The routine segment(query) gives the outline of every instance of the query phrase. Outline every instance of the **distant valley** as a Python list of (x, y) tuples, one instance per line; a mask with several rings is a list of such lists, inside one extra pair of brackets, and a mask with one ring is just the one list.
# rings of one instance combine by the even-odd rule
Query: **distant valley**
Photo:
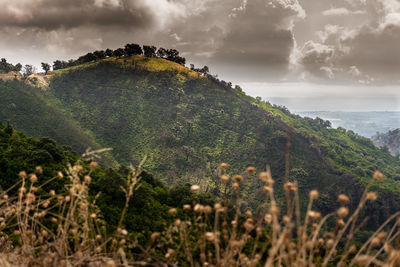
[(373, 111), (369, 112), (356, 112), (334, 111), (335, 112), (327, 111), (311, 111), (307, 112), (296, 112), (301, 116), (314, 118), (319, 117), (325, 120), (329, 120), (334, 128), (341, 127), (351, 130), (365, 137), (371, 138), (373, 136), (378, 132), (383, 133), (387, 133), (388, 131), (400, 128), (400, 112), (393, 111), (383, 112), (377, 112)]

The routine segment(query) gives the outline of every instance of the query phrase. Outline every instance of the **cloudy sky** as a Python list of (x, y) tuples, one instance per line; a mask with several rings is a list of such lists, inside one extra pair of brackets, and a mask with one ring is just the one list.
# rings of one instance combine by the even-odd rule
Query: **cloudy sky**
[(43, 61), (51, 62), (57, 59), (71, 59), (93, 50), (122, 47), (126, 43), (151, 44), (168, 48), (176, 48), (186, 57), (188, 62), (200, 66), (207, 65), (213, 73), (244, 88), (248, 93), (297, 110), (400, 110), (400, 4), (400, 0), (12, 0), (0, 0), (0, 56), (14, 63), (20, 62), (38, 65)]

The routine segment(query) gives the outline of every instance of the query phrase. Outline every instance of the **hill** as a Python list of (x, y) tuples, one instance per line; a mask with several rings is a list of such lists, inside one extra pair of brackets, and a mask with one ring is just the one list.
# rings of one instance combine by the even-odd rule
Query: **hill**
[[(120, 163), (137, 163), (147, 154), (145, 168), (171, 185), (187, 182), (200, 184), (204, 191), (221, 194), (222, 190), (216, 169), (221, 161), (230, 164), (229, 174), (240, 173), (250, 164), (261, 170), (269, 164), (278, 184), (285, 183), (285, 170), (287, 135), (291, 136), (289, 181), (297, 180), (303, 197), (312, 189), (318, 189), (322, 194), (316, 205), (321, 208), (334, 209), (326, 203), (335, 199), (338, 193), (345, 193), (357, 200), (366, 182), (377, 168), (386, 175), (385, 182), (374, 188), (384, 195), (382, 199), (388, 208), (377, 210), (384, 218), (394, 209), (398, 209), (398, 183), (400, 179), (399, 160), (374, 146), (370, 140), (345, 129), (332, 129), (329, 122), (318, 119), (303, 118), (292, 114), (287, 110), (249, 97), (240, 90), (207, 75), (203, 75), (168, 60), (137, 55), (119, 58), (112, 57), (53, 71), (48, 90), (31, 87), (17, 81), (4, 83), (1, 92), (5, 91), (16, 95), (12, 103), (17, 103), (20, 96), (33, 95), (22, 107), (30, 110), (15, 116), (15, 112), (0, 111), (0, 120), (10, 120), (16, 127), (36, 136), (47, 135), (71, 145), (75, 150), (82, 150), (84, 146), (113, 147), (111, 165), (113, 158)], [(245, 199), (248, 205), (256, 209), (264, 197), (261, 191), (261, 182), (246, 178), (244, 186), (248, 193)], [(54, 127), (60, 119), (66, 120), (65, 129), (58, 129)], [(2, 97), (2, 106), (7, 108), (12, 102)], [(47, 116), (46, 121), (34, 111)]]
[[(35, 137), (51, 137), (60, 144), (72, 146), (71, 147), (81, 155), (88, 147), (95, 149), (100, 147), (88, 131), (84, 129), (58, 106), (57, 100), (47, 96), (41, 88), (32, 86), (31, 79), (26, 82), (18, 80), (12, 80), (4, 81), (0, 80), (0, 103), (2, 107), (0, 110), (0, 120), (4, 122), (8, 121), (12, 122), (13, 127)], [(111, 156), (108, 156), (109, 161), (114, 162)]]

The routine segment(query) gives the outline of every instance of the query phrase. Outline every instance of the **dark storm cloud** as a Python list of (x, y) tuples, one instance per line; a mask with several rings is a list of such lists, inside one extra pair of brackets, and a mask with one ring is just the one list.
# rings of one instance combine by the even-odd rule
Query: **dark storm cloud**
[(32, 63), (38, 65), (43, 61), (74, 58), (93, 50), (120, 47), (129, 42), (155, 45), (159, 47), (177, 48), (189, 63), (194, 63), (198, 66), (208, 65), (213, 73), (217, 73), (224, 79), (236, 82), (244, 81), (299, 80), (325, 82), (346, 82), (371, 83), (379, 81), (398, 82), (397, 74), (400, 70), (400, 55), (397, 50), (400, 45), (400, 0), (394, 0), (125, 0), (20, 0), (16, 1), (0, 0), (0, 50), (3, 56), (15, 62)]
[(297, 1), (275, 0), (276, 1), (254, 0), (249, 1), (244, 1), (242, 5), (232, 10), (227, 27), (227, 33), (223, 40), (214, 57), (213, 64), (220, 66), (221, 72), (231, 73), (235, 73), (236, 77), (240, 74), (242, 79), (262, 80), (281, 79), (287, 72), (289, 68), (291, 53), (295, 46), (295, 41), (292, 30), (294, 23), (296, 19), (305, 15), (303, 10)]
[(111, 26), (126, 27), (144, 27), (148, 26), (153, 22), (153, 18), (147, 7), (140, 4), (140, 1), (131, 1), (127, 0), (111, 1), (79, 0), (49, 0), (29, 1), (24, 0), (12, 2), (6, 1), (0, 1), (0, 27), (38, 28), (48, 31), (61, 28), (67, 29), (85, 26), (89, 25), (99, 27)]

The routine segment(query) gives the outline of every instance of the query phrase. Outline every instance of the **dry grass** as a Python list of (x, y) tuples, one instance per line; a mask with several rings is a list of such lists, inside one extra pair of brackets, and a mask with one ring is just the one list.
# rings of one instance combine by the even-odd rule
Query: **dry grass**
[[(227, 164), (220, 164), (221, 181), (226, 184), (229, 180), (233, 179), (234, 196), (230, 199), (225, 199), (211, 207), (195, 203), (188, 203), (182, 207), (184, 215), (176, 218), (173, 224), (163, 233), (153, 233), (146, 247), (141, 247), (123, 227), (123, 219), (131, 198), (140, 183), (140, 166), (136, 169), (132, 168), (132, 173), (127, 179), (127, 185), (124, 189), (127, 201), (120, 219), (118, 228), (115, 233), (107, 234), (105, 224), (94, 202), (88, 199), (88, 186), (91, 181), (90, 175), (97, 164), (93, 161), (88, 170), (80, 165), (68, 166), (66, 170), (40, 186), (42, 169), (38, 166), (35, 173), (27, 174), (22, 171), (19, 175), (20, 181), (11, 188), (0, 195), (0, 266), (181, 266), (326, 266), (334, 264), (340, 266), (399, 266), (400, 262), (400, 228), (399, 213), (392, 215), (362, 246), (356, 247), (353, 241), (355, 235), (363, 223), (359, 217), (360, 211), (370, 201), (377, 199), (377, 194), (369, 191), (369, 185), (365, 190), (356, 209), (351, 214), (347, 206), (348, 197), (344, 195), (337, 196), (341, 206), (335, 213), (323, 215), (313, 209), (313, 202), (320, 194), (316, 191), (310, 191), (306, 214), (300, 212), (298, 189), (296, 183), (288, 182), (284, 183), (285, 197), (285, 205), (278, 203), (274, 194), (274, 181), (269, 170), (256, 175), (255, 168), (250, 167), (246, 170), (248, 179), (260, 179), (264, 181), (265, 203), (256, 215), (249, 211), (244, 212), (240, 210), (240, 188), (244, 178), (240, 175), (236, 175), (231, 178), (226, 175)], [(65, 179), (66, 193), (58, 193), (52, 190), (44, 194), (39, 194), (45, 185), (57, 179)], [(168, 212), (174, 217), (181, 213), (175, 208)], [(371, 180), (383, 178), (381, 173), (376, 172)], [(195, 185), (190, 188), (195, 194), (200, 188)]]

